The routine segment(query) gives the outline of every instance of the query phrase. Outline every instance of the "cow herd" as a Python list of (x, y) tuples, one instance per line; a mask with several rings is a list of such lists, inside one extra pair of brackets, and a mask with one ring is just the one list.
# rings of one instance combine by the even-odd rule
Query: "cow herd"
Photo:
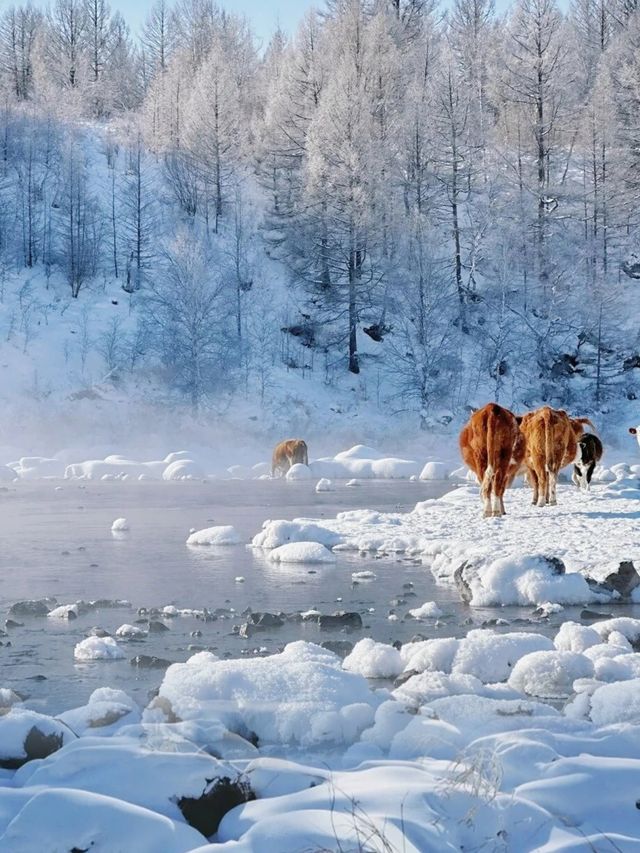
[(602, 456), (603, 448), (601, 441), (595, 434), (583, 432), (586, 424), (596, 429), (587, 417), (570, 417), (565, 411), (545, 406), (521, 416), (517, 416), (507, 409), (495, 403), (489, 403), (483, 408), (474, 412), (460, 434), (459, 442), (463, 460), (476, 475), (481, 485), (481, 494), (485, 517), (505, 515), (504, 492), (518, 474), (523, 473), (533, 489), (533, 504), (541, 507), (557, 504), (556, 489), (559, 472), (564, 466), (574, 463), (573, 480), (578, 487), (588, 489), (595, 466)]
[[(573, 463), (572, 481), (581, 489), (589, 489), (594, 470), (603, 453), (603, 446), (599, 436), (583, 431), (586, 424), (595, 430), (593, 423), (587, 417), (572, 417), (565, 411), (546, 406), (519, 416), (496, 403), (490, 403), (475, 411), (460, 433), (459, 444), (463, 460), (478, 478), (485, 517), (505, 515), (504, 493), (518, 474), (523, 474), (532, 489), (532, 503), (539, 507), (557, 504), (557, 483), (560, 470)], [(277, 444), (272, 457), (272, 476), (284, 476), (295, 463), (308, 464), (307, 444), (301, 439), (290, 439)], [(640, 440), (640, 426), (628, 429)]]

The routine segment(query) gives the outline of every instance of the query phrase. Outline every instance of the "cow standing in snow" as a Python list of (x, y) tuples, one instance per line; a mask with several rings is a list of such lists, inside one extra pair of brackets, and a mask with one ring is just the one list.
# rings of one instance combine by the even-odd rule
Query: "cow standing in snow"
[(538, 410), (528, 413), (521, 418), (520, 428), (525, 438), (526, 450), (524, 459), (529, 481), (533, 489), (533, 504), (542, 507), (546, 505), (557, 505), (557, 497), (556, 493), (558, 474), (562, 468), (576, 461), (578, 452), (578, 442), (584, 432), (584, 424), (592, 425), (588, 418), (572, 418), (563, 410), (556, 410), (548, 406), (543, 406)]
[(572, 477), (573, 481), (577, 487), (589, 491), (592, 477), (595, 467), (602, 457), (603, 453), (603, 447), (602, 443), (598, 437), (590, 433), (585, 433), (579, 439)]
[(284, 476), (294, 464), (301, 464), (308, 465), (308, 449), (304, 440), (298, 439), (290, 439), (279, 443), (274, 450), (272, 458), (272, 477), (276, 477), (276, 472), (279, 472), (280, 476)]
[(505, 515), (503, 493), (521, 466), (525, 451), (525, 443), (516, 418), (512, 412), (494, 403), (490, 403), (474, 413), (460, 434), (459, 443), (463, 460), (476, 475), (480, 483), (485, 517)]

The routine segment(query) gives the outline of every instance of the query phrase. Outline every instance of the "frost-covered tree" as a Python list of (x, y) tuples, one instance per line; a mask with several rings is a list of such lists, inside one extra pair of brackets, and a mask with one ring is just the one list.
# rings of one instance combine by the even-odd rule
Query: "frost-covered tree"
[(164, 258), (150, 286), (149, 306), (154, 322), (154, 345), (177, 386), (187, 394), (193, 410), (197, 411), (205, 399), (212, 394), (229, 388), (234, 364), (234, 347), (230, 345), (230, 329), (233, 323), (226, 287), (218, 272), (219, 262), (207, 254), (206, 247), (183, 235), (177, 239)]
[(25, 100), (33, 94), (33, 54), (37, 33), (42, 21), (42, 14), (30, 5), (10, 7), (0, 18), (0, 76), (4, 77), (18, 100)]

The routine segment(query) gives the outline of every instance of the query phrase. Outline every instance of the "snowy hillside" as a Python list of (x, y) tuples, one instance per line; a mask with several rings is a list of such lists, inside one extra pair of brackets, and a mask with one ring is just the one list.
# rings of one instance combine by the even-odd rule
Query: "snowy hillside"
[[(156, 3), (137, 41), (104, 1), (57, 0), (46, 15), (34, 7), (9, 9), (0, 18), (0, 137), (3, 141), (0, 162), (0, 447), (50, 455), (75, 443), (101, 446), (117, 438), (121, 450), (152, 443), (156, 455), (181, 445), (240, 435), (259, 444), (299, 431), (332, 453), (356, 441), (392, 441), (398, 453), (419, 433), (454, 433), (471, 406), (493, 399), (520, 411), (545, 402), (594, 415), (610, 442), (635, 415), (640, 373), (636, 132), (638, 15), (606, 10), (597, 21), (583, 3), (564, 16), (551, 2), (515, 2), (503, 26), (496, 27), (490, 4), (458, 1), (448, 18), (422, 2), (341, 2), (305, 16), (293, 39), (278, 31), (261, 52), (246, 21), (207, 2)], [(537, 76), (533, 47), (544, 43)]]

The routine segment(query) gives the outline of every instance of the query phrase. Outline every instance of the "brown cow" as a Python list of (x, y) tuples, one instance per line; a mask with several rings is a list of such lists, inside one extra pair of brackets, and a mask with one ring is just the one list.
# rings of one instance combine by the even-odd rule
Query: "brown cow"
[(484, 506), (484, 517), (505, 515), (503, 496), (506, 487), (510, 484), (521, 465), (525, 451), (524, 439), (518, 425), (515, 414), (495, 403), (489, 403), (485, 407), (474, 413), (460, 434), (459, 443), (463, 460), (476, 475), (481, 485), (481, 495)]
[(290, 439), (279, 443), (274, 450), (272, 460), (272, 477), (276, 476), (278, 470), (283, 477), (293, 465), (299, 463), (308, 465), (308, 450), (305, 441), (300, 439)]
[(526, 442), (525, 464), (529, 481), (533, 489), (533, 504), (541, 507), (557, 504), (557, 480), (559, 471), (564, 467), (575, 462), (578, 452), (578, 442), (584, 431), (584, 424), (593, 425), (588, 418), (572, 418), (563, 410), (556, 410), (548, 406), (543, 407), (522, 417), (520, 427)]

